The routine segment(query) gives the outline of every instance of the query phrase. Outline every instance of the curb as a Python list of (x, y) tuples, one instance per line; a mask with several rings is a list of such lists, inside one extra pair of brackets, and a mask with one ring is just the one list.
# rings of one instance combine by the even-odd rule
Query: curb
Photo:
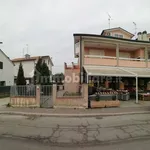
[(0, 111), (0, 115), (17, 115), (28, 116), (32, 116), (47, 117), (94, 117), (103, 116), (101, 117), (114, 116), (129, 115), (144, 114), (150, 114), (150, 111), (145, 111), (129, 112), (113, 113), (100, 113), (84, 114), (64, 114), (52, 113), (54, 114), (50, 113), (52, 114), (44, 113), (34, 113), (22, 112), (6, 111)]

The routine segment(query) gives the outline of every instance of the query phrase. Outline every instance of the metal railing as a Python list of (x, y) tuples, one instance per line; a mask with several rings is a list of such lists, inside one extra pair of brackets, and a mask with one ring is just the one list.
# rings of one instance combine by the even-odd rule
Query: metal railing
[(22, 97), (35, 97), (36, 95), (36, 86), (34, 85), (26, 85), (24, 86), (11, 86), (10, 91), (10, 96), (13, 97), (19, 96)]
[[(85, 55), (85, 58), (95, 58), (108, 59), (117, 59), (117, 57), (107, 56), (93, 55)], [(119, 57), (119, 60), (123, 60), (136, 61), (145, 61), (145, 59), (141, 58), (142, 59), (135, 58), (131, 58)], [(150, 60), (149, 59), (149, 61), (150, 61)]]

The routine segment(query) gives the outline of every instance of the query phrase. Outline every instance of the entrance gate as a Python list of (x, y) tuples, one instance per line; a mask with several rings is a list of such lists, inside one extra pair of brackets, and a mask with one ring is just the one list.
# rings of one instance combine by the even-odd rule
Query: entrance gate
[(52, 87), (54, 86), (50, 85), (41, 85), (40, 92), (41, 92), (40, 97), (40, 107), (45, 108), (49, 108), (53, 107), (52, 92)]

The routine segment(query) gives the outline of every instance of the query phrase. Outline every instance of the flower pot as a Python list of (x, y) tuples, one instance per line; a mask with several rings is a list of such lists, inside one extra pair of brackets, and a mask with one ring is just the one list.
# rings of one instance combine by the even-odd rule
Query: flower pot
[(106, 101), (91, 101), (91, 108), (104, 108), (106, 105)]
[(118, 100), (114, 100), (116, 101), (106, 101), (105, 103), (107, 108), (108, 107), (119, 107), (120, 105), (120, 101)]

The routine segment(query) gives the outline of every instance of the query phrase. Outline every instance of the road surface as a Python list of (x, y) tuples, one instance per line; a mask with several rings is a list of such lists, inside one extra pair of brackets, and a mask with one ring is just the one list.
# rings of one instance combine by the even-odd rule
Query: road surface
[(73, 146), (67, 147), (62, 147), (46, 145), (41, 143), (35, 142), (37, 141), (22, 140), (7, 138), (1, 138), (0, 141), (0, 149), (3, 150), (129, 150), (133, 149), (138, 150), (149, 150), (150, 148), (150, 140), (138, 140), (126, 143), (119, 143), (111, 145), (103, 145), (91, 146), (85, 147), (87, 146), (77, 147)]
[(30, 140), (34, 140), (44, 144), (64, 146), (77, 146), (84, 145), (84, 146), (114, 142), (118, 142), (130, 140), (139, 139), (145, 137), (150, 137), (150, 114), (139, 114), (137, 115), (114, 116), (108, 117), (99, 117), (73, 118), (51, 117), (44, 117), (30, 116), (0, 115), (0, 136), (7, 137), (18, 138), (24, 138)]

